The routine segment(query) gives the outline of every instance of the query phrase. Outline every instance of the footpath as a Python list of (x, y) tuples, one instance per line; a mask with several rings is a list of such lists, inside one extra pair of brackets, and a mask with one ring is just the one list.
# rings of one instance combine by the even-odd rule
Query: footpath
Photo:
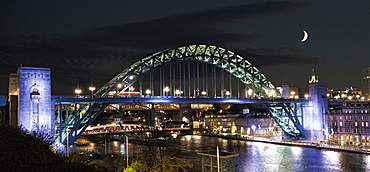
[(340, 151), (353, 152), (351, 153), (369, 154), (370, 156), (370, 148), (362, 148), (358, 146), (354, 146), (350, 147), (348, 146), (334, 145), (323, 143), (319, 143), (302, 140), (271, 140), (264, 138), (249, 138), (237, 136), (225, 135), (227, 136), (222, 135), (212, 134), (205, 134), (205, 136), (216, 137), (227, 139), (241, 140), (248, 141), (261, 142), (266, 143), (283, 145), (294, 146), (307, 147), (319, 149), (326, 149)]

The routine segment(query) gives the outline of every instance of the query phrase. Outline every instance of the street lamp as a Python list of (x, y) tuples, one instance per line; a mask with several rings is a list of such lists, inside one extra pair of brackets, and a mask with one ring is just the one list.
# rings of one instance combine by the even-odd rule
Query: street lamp
[(117, 85), (116, 92), (116, 96), (118, 94), (118, 90), (123, 86), (121, 85), (123, 84), (119, 83)]
[(252, 89), (248, 89), (247, 92), (248, 96), (251, 97), (252, 96), (253, 90)]
[(169, 88), (167, 85), (164, 89), (165, 93), (165, 96), (168, 96)]
[(82, 92), (82, 90), (78, 88), (79, 89), (75, 89), (75, 93), (77, 94), (78, 98), (79, 96)]
[(92, 86), (90, 87), (89, 88), (90, 92), (91, 90), (91, 98), (93, 101), (93, 92), (94, 92), (96, 88)]
[(148, 88), (145, 93), (148, 95), (146, 96), (150, 96), (151, 92), (150, 88), (149, 90)]
[(227, 91), (225, 92), (226, 96), (230, 96), (230, 91)]
[(351, 101), (353, 97), (352, 96), (348, 96), (348, 100)]
[(175, 95), (178, 96), (182, 94), (184, 92), (182, 91), (181, 91), (178, 89), (175, 90)]
[(295, 91), (291, 91), (290, 94), (291, 94), (290, 98), (295, 98)]
[(133, 90), (134, 92), (134, 87), (132, 86), (130, 86), (129, 89), (129, 97), (130, 95), (130, 94)]
[(202, 96), (206, 96), (207, 92), (205, 91), (203, 91), (201, 92)]
[(360, 97), (360, 95), (358, 93), (356, 96), (356, 100), (359, 101)]

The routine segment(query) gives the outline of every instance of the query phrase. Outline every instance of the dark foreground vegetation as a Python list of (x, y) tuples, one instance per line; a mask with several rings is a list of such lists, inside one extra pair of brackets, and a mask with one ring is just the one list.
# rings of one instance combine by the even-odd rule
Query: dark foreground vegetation
[(26, 131), (18, 128), (8, 126), (0, 125), (0, 172), (15, 172), (19, 171), (26, 172), (48, 172), (52, 171), (57, 172), (65, 171), (82, 172), (98, 172), (102, 171), (107, 172), (162, 172), (185, 171), (192, 167), (192, 163), (186, 160), (176, 158), (176, 149), (172, 147), (167, 147), (149, 144), (142, 148), (142, 152), (131, 160), (130, 160), (128, 168), (126, 165), (126, 161), (121, 157), (117, 156), (108, 156), (97, 159), (91, 159), (89, 155), (78, 152), (74, 152), (69, 157), (65, 157), (64, 154), (58, 154), (51, 145), (52, 141), (50, 137), (40, 132), (27, 133)]

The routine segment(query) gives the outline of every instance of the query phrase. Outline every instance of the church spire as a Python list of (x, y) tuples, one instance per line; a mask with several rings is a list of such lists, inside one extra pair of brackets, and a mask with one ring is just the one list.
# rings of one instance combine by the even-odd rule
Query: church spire
[(315, 75), (314, 69), (312, 69), (312, 73), (310, 77), (309, 78), (309, 83), (318, 83), (319, 81), (318, 80), (318, 76)]

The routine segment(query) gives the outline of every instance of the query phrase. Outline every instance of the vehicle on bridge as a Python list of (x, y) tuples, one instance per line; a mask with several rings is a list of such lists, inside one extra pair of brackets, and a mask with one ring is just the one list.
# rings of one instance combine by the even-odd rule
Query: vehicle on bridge
[(110, 95), (125, 96), (140, 96), (141, 95), (140, 92), (120, 92), (119, 95), (117, 95), (117, 91), (111, 91), (106, 95)]
[(102, 134), (113, 133), (126, 132), (145, 131), (153, 130), (153, 127), (146, 126), (138, 124), (122, 124), (118, 123), (118, 124), (113, 123), (113, 124), (97, 126), (91, 126), (87, 127), (83, 135)]

